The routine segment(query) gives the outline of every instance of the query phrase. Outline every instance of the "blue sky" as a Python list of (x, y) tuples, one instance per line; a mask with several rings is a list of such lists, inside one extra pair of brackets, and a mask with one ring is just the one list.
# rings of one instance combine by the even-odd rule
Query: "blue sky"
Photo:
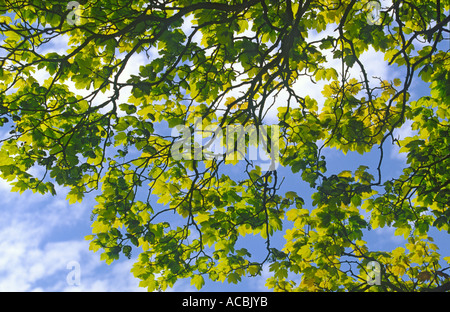
[[(0, 252), (0, 291), (145, 291), (137, 286), (139, 282), (129, 273), (135, 258), (128, 259), (123, 257), (109, 266), (99, 260), (99, 253), (94, 253), (88, 250), (88, 242), (82, 238), (90, 233), (90, 219), (91, 209), (95, 205), (94, 194), (90, 194), (83, 202), (69, 205), (65, 198), (67, 191), (63, 188), (57, 188), (57, 196), (34, 194), (30, 190), (21, 194), (11, 193), (6, 182), (0, 181)], [(216, 282), (207, 282), (202, 291), (265, 291), (265, 279), (271, 275), (267, 266), (260, 277), (244, 279), (239, 285)], [(326, 154), (330, 170), (353, 170), (357, 164), (365, 164), (369, 165), (377, 160), (376, 154), (362, 162), (363, 156), (352, 154), (343, 155), (335, 150), (327, 150)], [(404, 244), (403, 237), (394, 236), (394, 230), (389, 228), (372, 230), (365, 239), (373, 249), (389, 250)], [(299, 176), (290, 174), (287, 168), (280, 168), (279, 177), (285, 177), (281, 193), (291, 190), (296, 191), (309, 202), (311, 192), (300, 180)], [(405, 160), (392, 154), (383, 169), (386, 174), (394, 176), (399, 174)], [(80, 266), (80, 285), (68, 285), (67, 278), (72, 269), (66, 265), (75, 260)], [(250, 252), (254, 253), (255, 245), (264, 252), (264, 242), (261, 238), (250, 236), (245, 242)], [(181, 280), (174, 285), (173, 291), (195, 291), (189, 280)]]
[[(130, 273), (136, 254), (130, 259), (123, 257), (109, 266), (99, 260), (100, 254), (89, 251), (89, 242), (83, 240), (85, 236), (91, 234), (90, 217), (95, 201), (95, 194), (89, 194), (83, 202), (70, 205), (65, 199), (68, 189), (57, 187), (57, 196), (33, 194), (30, 190), (20, 194), (10, 192), (10, 186), (0, 178), (0, 258), (0, 291), (146, 291), (138, 287), (139, 281)], [(343, 170), (354, 170), (360, 165), (367, 165), (371, 168), (376, 168), (378, 161), (378, 151), (362, 156), (355, 153), (343, 154), (335, 150), (325, 149), (324, 154), (327, 158), (328, 173), (337, 173)], [(271, 275), (266, 266), (261, 277), (244, 279), (239, 285), (207, 281), (203, 291), (265, 291), (265, 279)], [(375, 76), (391, 79), (402, 76), (393, 68), (388, 68), (383, 55), (370, 50), (361, 59), (370, 77)], [(394, 235), (394, 230), (390, 228), (372, 230), (365, 239), (371, 248), (381, 250), (390, 250), (404, 244), (404, 238)], [(405, 164), (405, 155), (398, 154), (398, 149), (387, 142), (385, 150), (385, 160), (383, 164), (383, 179), (398, 176)], [(278, 179), (286, 178), (280, 193), (295, 191), (309, 203), (312, 192), (301, 181), (299, 175), (292, 175), (287, 168), (279, 168)], [(320, 103), (323, 98), (321, 94), (323, 83), (313, 85), (307, 80), (301, 80), (295, 85), (300, 95), (309, 95)], [(263, 251), (265, 247), (263, 239), (256, 237), (251, 237), (245, 240), (248, 249), (258, 255), (258, 248)], [(80, 284), (70, 285), (66, 279), (74, 270), (66, 265), (74, 262), (79, 264)], [(146, 62), (145, 57), (137, 55), (130, 64), (134, 64), (123, 72), (123, 80)], [(195, 291), (189, 280), (183, 280), (176, 283), (171, 291)], [(49, 48), (53, 51), (64, 52), (67, 48), (67, 38), (62, 38)], [(411, 88), (413, 99), (429, 92), (421, 85), (416, 85)], [(280, 96), (267, 120), (274, 120), (276, 106), (284, 106), (283, 95)], [(403, 137), (412, 133), (407, 124), (394, 134)], [(333, 30), (329, 28), (319, 36), (327, 37)], [(37, 72), (38, 79), (45, 79), (45, 72)], [(231, 169), (235, 174), (240, 172), (239, 165)], [(449, 250), (445, 249), (442, 255), (449, 256)], [(129, 94), (125, 93), (121, 95), (125, 101)], [(2, 138), (6, 130), (0, 128)], [(437, 241), (438, 246), (445, 246)], [(444, 234), (441, 239), (447, 239)], [(359, 76), (357, 72), (352, 73)]]

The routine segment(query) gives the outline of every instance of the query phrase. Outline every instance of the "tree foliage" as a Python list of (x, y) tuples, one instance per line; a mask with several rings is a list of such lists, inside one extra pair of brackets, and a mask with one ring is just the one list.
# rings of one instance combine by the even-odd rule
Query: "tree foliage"
[[(55, 183), (69, 188), (69, 202), (82, 201), (86, 193), (100, 190), (93, 211), (91, 249), (101, 251), (101, 258), (109, 264), (123, 255), (138, 254), (132, 272), (149, 291), (171, 287), (179, 279), (188, 278), (200, 289), (207, 279), (237, 284), (245, 276), (259, 276), (266, 264), (273, 273), (265, 285), (276, 291), (408, 291), (449, 290), (448, 258), (442, 257), (430, 234), (432, 230), (449, 233), (450, 103), (449, 0), (394, 1), (381, 9), (375, 23), (372, 14), (374, 1), (338, 0), (271, 1), (261, 0), (206, 1), (190, 0), (121, 1), (117, 0), (80, 1), (77, 7), (67, 6), (67, 1), (1, 0), (0, 9), (1, 48), (0, 53), (0, 124), (3, 130), (0, 153), (0, 176), (12, 184), (13, 190), (55, 194)], [(286, 99), (278, 108), (276, 125), (280, 126), (279, 164), (309, 184), (313, 193), (311, 206), (305, 202), (301, 189), (282, 193), (279, 170), (264, 171), (246, 156), (240, 163), (243, 175), (236, 179), (229, 170), (234, 160), (208, 157), (175, 159), (170, 151), (177, 139), (165, 130), (181, 124), (193, 130), (196, 120), (223, 128), (229, 125), (260, 126), (267, 122), (267, 114), (278, 98)], [(371, 168), (363, 164), (353, 171), (328, 172), (323, 150), (332, 147), (344, 153), (378, 154), (378, 166)], [(392, 227), (407, 240), (406, 246), (387, 251), (373, 250), (363, 239), (369, 229)], [(398, 144), (407, 155), (407, 164), (399, 177), (385, 178), (381, 169), (387, 144)], [(398, 73), (394, 80), (369, 77), (361, 56), (370, 49), (384, 54), (386, 63)], [(295, 83), (305, 78), (323, 85), (324, 102), (308, 96), (308, 91), (295, 88)], [(381, 264), (381, 285), (368, 284), (368, 265), (372, 260)], [(419, 79), (429, 87), (430, 93), (412, 101), (409, 94)], [(265, 256), (256, 257), (243, 247), (242, 240), (260, 242)], [(397, 141), (394, 131), (411, 122), (415, 134)], [(136, 69), (133, 59), (139, 54), (146, 61)], [(29, 169), (39, 167), (43, 175), (34, 176)], [(330, 60), (338, 61), (340, 67), (330, 67)], [(281, 233), (284, 243), (273, 238)], [(332, 35), (310, 39), (326, 32)], [(137, 72), (127, 78), (129, 69)]]

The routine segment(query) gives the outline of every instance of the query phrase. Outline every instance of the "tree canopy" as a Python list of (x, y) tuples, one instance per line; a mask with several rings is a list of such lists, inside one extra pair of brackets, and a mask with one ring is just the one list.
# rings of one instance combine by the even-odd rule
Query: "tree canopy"
[[(450, 107), (449, 0), (394, 0), (390, 2), (343, 0), (268, 1), (264, 0), (201, 1), (195, 0), (124, 0), (72, 1), (0, 0), (0, 123), (1, 129), (0, 176), (11, 183), (13, 190), (56, 194), (55, 185), (69, 187), (69, 203), (82, 201), (87, 193), (98, 192), (92, 214), (91, 250), (101, 252), (101, 259), (110, 263), (121, 256), (137, 256), (132, 272), (149, 291), (167, 289), (180, 279), (189, 278), (198, 289), (208, 280), (237, 283), (245, 276), (259, 276), (267, 264), (272, 274), (265, 285), (276, 291), (437, 291), (450, 289), (449, 269), (450, 257), (442, 257), (430, 232), (450, 233), (450, 134)], [(370, 167), (362, 163), (354, 170), (329, 171), (324, 151), (330, 148), (346, 153), (377, 156), (377, 165)], [(408, 243), (393, 250), (374, 250), (364, 239), (369, 230), (392, 226)], [(227, 144), (225, 132), (232, 126), (255, 130), (272, 164), (265, 168), (248, 154), (256, 142), (250, 135), (238, 137), (236, 144)], [(387, 178), (382, 169), (387, 145), (397, 144), (408, 158), (400, 176)], [(383, 53), (389, 70), (395, 70), (396, 78), (370, 77), (361, 56), (368, 51)], [(285, 168), (311, 188), (280, 192), (283, 181), (280, 170)], [(310, 89), (295, 87), (304, 79), (321, 88), (322, 99), (313, 97)], [(393, 133), (410, 123), (413, 134), (399, 140)], [(430, 91), (412, 100), (411, 93), (419, 81)], [(252, 254), (243, 242), (258, 244), (263, 256)], [(193, 135), (180, 144), (181, 135), (170, 131), (175, 128)], [(377, 263), (382, 282), (370, 282)], [(214, 154), (204, 141), (224, 147)], [(180, 155), (172, 151), (188, 146)], [(237, 176), (230, 168), (241, 167)], [(245, 149), (241, 154), (237, 146), (242, 143)], [(311, 203), (304, 197), (312, 191)], [(136, 67), (136, 56), (144, 61)]]

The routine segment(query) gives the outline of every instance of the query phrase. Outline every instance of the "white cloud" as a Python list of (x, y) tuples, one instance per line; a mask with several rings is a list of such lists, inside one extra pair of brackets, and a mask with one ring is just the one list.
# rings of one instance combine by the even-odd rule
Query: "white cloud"
[(382, 228), (377, 228), (373, 231), (375, 235), (372, 240), (367, 240), (368, 242), (369, 249), (376, 250), (382, 250), (389, 251), (399, 246), (403, 245), (406, 241), (403, 236), (394, 235), (396, 228), (387, 226)]
[[(417, 131), (412, 130), (411, 126), (413, 122), (414, 121), (408, 120), (399, 128), (394, 130), (393, 134), (394, 138), (395, 138), (400, 141), (408, 137), (416, 136), (417, 132)], [(400, 146), (397, 144), (392, 145), (392, 146), (390, 155), (391, 159), (397, 160), (406, 161), (407, 153), (400, 153)]]
[(127, 292), (143, 291), (147, 290), (143, 288), (138, 288), (139, 280), (134, 277), (130, 272), (134, 260), (127, 261), (122, 261), (108, 267), (108, 273), (98, 276), (95, 269), (101, 266), (93, 264), (84, 265), (80, 262), (80, 286), (65, 285), (64, 291), (100, 292), (129, 291)]
[(269, 290), (267, 286), (265, 285), (268, 278), (272, 277), (274, 273), (269, 271), (269, 264), (265, 263), (267, 264), (264, 264), (260, 276), (254, 277), (249, 279), (249, 285), (252, 289), (252, 291), (267, 291)]
[[(109, 266), (99, 260), (99, 254), (89, 250), (89, 243), (82, 238), (89, 233), (89, 216), (92, 199), (87, 198), (88, 203), (70, 205), (63, 199), (65, 195), (63, 190), (59, 190), (62, 198), (33, 194), (27, 191), (21, 195), (9, 192), (9, 187), (4, 181), (0, 180), (0, 205), (1, 209), (0, 226), (0, 235), (2, 239), (0, 243), (0, 291), (136, 291), (143, 290), (137, 286), (139, 282), (129, 271), (134, 260), (123, 259)], [(81, 282), (79, 286), (69, 286), (66, 279), (70, 272), (67, 268), (67, 264), (72, 261), (80, 263)]]
[[(367, 75), (368, 81), (374, 84), (379, 84), (379, 80), (375, 79), (376, 76), (382, 79), (388, 79), (390, 74), (388, 62), (384, 60), (384, 53), (379, 51), (375, 51), (372, 47), (368, 47), (370, 48), (362, 54), (359, 58), (360, 61), (363, 65)], [(357, 70), (357, 73), (353, 73), (354, 77), (358, 75), (362, 76), (359, 65), (355, 64), (353, 69)]]
[[(389, 79), (390, 74), (388, 62), (384, 60), (384, 53), (375, 51), (371, 46), (369, 49), (360, 55), (359, 60), (362, 64), (371, 88), (379, 86), (380, 81), (376, 78)], [(325, 99), (322, 93), (325, 85), (331, 82), (327, 80), (321, 80), (316, 82), (312, 82), (309, 76), (300, 76), (292, 86), (297, 95), (303, 97), (308, 96), (318, 102), (319, 113), (323, 107)], [(335, 30), (338, 26), (335, 24), (329, 24), (325, 30), (319, 33), (313, 31), (309, 31), (308, 36), (308, 42), (314, 42), (328, 37), (332, 37), (336, 38), (337, 34)], [(274, 106), (270, 110), (267, 117), (271, 121), (277, 120), (278, 107), (287, 106), (288, 96), (288, 92), (281, 92), (276, 101)], [(331, 50), (320, 50), (326, 59), (326, 62), (322, 65), (326, 68), (335, 68), (340, 76), (342, 64), (340, 59), (334, 59)], [(348, 70), (349, 79), (353, 77), (360, 81), (364, 79), (362, 71), (358, 63), (355, 63), (352, 68)], [(299, 103), (291, 103), (291, 107), (299, 107)], [(359, 96), (364, 96), (364, 90), (362, 90)]]
[[(44, 196), (26, 191), (22, 195), (10, 192), (10, 188), (6, 182), (0, 179), (0, 238), (0, 291), (17, 291), (21, 292), (38, 291), (67, 292), (128, 292), (147, 291), (139, 286), (140, 280), (134, 277), (130, 271), (137, 258), (128, 259), (123, 257), (109, 266), (99, 259), (100, 252), (94, 253), (89, 250), (89, 243), (82, 238), (90, 233), (90, 223), (89, 219), (90, 209), (94, 204), (92, 198), (86, 198), (86, 203), (69, 205), (64, 199), (65, 195), (64, 189), (60, 189), (57, 197)], [(188, 279), (178, 281), (173, 288), (166, 290), (181, 292), (196, 290)], [(72, 285), (68, 283), (68, 277), (75, 268), (67, 267), (72, 262), (79, 263), (79, 284)]]

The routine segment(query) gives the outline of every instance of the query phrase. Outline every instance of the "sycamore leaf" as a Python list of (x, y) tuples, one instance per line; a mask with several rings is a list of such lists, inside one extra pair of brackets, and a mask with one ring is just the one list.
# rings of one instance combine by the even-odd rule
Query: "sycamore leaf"
[(191, 279), (191, 285), (194, 285), (199, 291), (202, 288), (205, 283), (204, 279), (202, 275), (193, 275)]
[(426, 271), (424, 271), (420, 272), (417, 276), (419, 281), (424, 282), (428, 281), (432, 278), (432, 274), (431, 273)]
[(241, 282), (241, 277), (238, 273), (234, 272), (231, 273), (227, 275), (227, 279), (228, 283), (230, 283), (237, 284), (240, 280)]
[(338, 174), (339, 177), (346, 178), (351, 178), (352, 176), (352, 172), (348, 170), (345, 170)]

